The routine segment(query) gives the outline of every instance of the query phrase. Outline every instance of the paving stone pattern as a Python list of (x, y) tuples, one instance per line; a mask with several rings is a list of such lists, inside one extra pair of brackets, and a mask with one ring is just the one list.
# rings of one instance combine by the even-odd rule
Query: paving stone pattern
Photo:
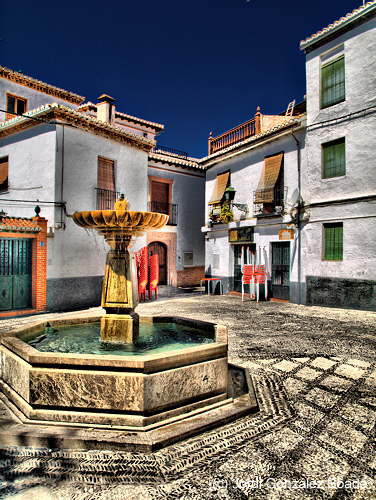
[[(111, 481), (91, 483), (79, 474), (68, 477), (55, 476), (35, 467), (35, 454), (45, 454), (44, 466), (60, 468), (48, 450), (29, 450), (29, 455), (16, 462), (3, 458), (2, 467), (4, 478), (2, 492), (4, 498), (73, 499), (215, 499), (219, 498), (240, 499), (252, 498), (259, 499), (376, 499), (376, 449), (374, 437), (376, 417), (376, 369), (375, 350), (376, 314), (370, 312), (299, 306), (291, 304), (242, 302), (237, 296), (199, 296), (163, 300), (140, 306), (140, 312), (147, 314), (172, 314), (224, 323), (229, 326), (230, 361), (247, 367), (256, 379), (283, 382), (289, 404), (284, 406), (285, 416), (281, 423), (246, 439), (241, 438), (247, 418), (232, 424), (232, 434), (222, 429), (211, 431), (148, 456), (150, 461), (160, 460), (170, 452), (170, 462), (163, 461), (165, 477), (126, 482), (118, 479), (126, 464), (118, 452), (106, 452), (107, 473), (112, 459), (113, 470), (117, 470)], [(98, 477), (107, 475), (101, 461), (90, 461), (90, 452), (80, 454)], [(185, 462), (179, 474), (176, 466)], [(133, 455), (134, 463), (141, 457)]]

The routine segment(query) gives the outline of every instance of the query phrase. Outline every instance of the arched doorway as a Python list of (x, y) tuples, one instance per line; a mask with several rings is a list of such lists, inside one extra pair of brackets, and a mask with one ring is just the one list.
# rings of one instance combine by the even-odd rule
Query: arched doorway
[(156, 254), (159, 256), (159, 276), (160, 274), (159, 283), (161, 285), (167, 285), (167, 247), (164, 243), (160, 242), (153, 242), (148, 245), (149, 256)]

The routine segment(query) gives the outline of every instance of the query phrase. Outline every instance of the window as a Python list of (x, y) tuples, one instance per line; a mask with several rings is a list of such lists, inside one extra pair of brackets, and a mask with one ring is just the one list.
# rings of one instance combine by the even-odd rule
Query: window
[(115, 185), (115, 161), (102, 157), (98, 157), (97, 182), (97, 186), (96, 190), (97, 196), (97, 209), (106, 210), (113, 209), (114, 205), (119, 193), (116, 192)]
[(17, 114), (19, 115), (25, 113), (27, 104), (27, 100), (21, 97), (15, 95), (9, 94), (7, 94), (7, 110), (6, 119), (14, 118)]
[(192, 266), (193, 264), (193, 252), (184, 252), (184, 266)]
[(265, 157), (263, 167), (257, 188), (254, 194), (254, 214), (261, 216), (271, 214), (281, 213), (283, 208), (284, 198), (284, 174), (283, 170), (284, 156), (284, 152), (279, 153), (271, 156)]
[(345, 175), (345, 138), (340, 138), (342, 139), (335, 140), (322, 145), (322, 161), (323, 165), (322, 172), (322, 177), (323, 179), (341, 176)]
[(324, 237), (323, 260), (343, 261), (343, 223), (329, 223), (324, 225)]
[(3, 192), (8, 190), (8, 157), (4, 157), (0, 159), (0, 192)]
[(326, 64), (321, 67), (321, 108), (325, 108), (341, 102), (345, 100), (345, 78), (344, 55), (339, 58)]

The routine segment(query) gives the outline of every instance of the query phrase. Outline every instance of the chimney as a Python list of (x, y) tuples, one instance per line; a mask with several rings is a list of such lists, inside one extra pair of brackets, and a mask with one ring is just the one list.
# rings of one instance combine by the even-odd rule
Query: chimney
[(110, 96), (106, 94), (103, 94), (98, 97), (97, 110), (97, 119), (104, 122), (111, 123), (114, 121), (115, 115), (115, 108), (114, 104), (113, 104), (115, 100)]

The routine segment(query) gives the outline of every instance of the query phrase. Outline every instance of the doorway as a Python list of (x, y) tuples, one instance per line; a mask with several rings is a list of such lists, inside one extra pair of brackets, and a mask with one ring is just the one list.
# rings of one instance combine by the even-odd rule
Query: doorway
[(159, 258), (159, 285), (167, 285), (167, 247), (164, 243), (160, 242), (153, 242), (148, 245), (149, 256), (157, 254)]
[(233, 271), (234, 275), (234, 279), (233, 290), (241, 293), (242, 287), (242, 266), (245, 264), (255, 264), (256, 246), (255, 244), (243, 244), (245, 245), (235, 244), (234, 247), (234, 269)]
[(31, 307), (32, 275), (32, 240), (27, 238), (0, 238), (0, 310), (4, 311), (7, 310), (26, 309)]
[(272, 297), (287, 300), (289, 299), (289, 288), (290, 266), (290, 242), (272, 242)]

